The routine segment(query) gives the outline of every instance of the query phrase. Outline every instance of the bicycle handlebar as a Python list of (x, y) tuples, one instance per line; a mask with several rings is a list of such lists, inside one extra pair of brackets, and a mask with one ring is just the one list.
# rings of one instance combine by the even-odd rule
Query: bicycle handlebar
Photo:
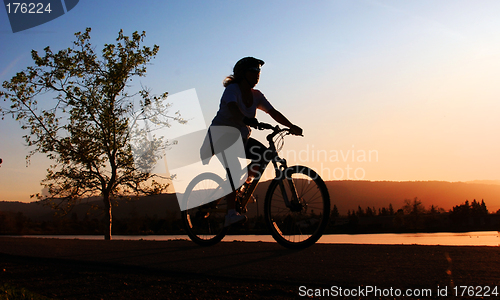
[[(261, 130), (266, 130), (266, 129), (275, 131), (274, 132), (274, 134), (276, 134), (283, 131), (287, 131), (288, 133), (289, 134), (296, 135), (296, 134), (291, 133), (289, 128), (280, 128), (278, 125), (274, 126), (270, 124), (262, 122), (258, 122), (257, 124), (253, 126), (251, 124), (250, 126), (256, 129)], [(298, 135), (299, 136), (304, 136), (302, 135)]]
[(279, 128), (276, 124), (276, 126), (272, 126), (272, 125), (267, 123), (259, 122), (256, 127), (259, 130), (263, 130), (267, 129), (272, 130), (279, 130)]

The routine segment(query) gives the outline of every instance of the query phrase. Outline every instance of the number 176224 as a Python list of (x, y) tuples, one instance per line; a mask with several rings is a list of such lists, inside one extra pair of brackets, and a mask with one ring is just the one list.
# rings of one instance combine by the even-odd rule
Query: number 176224
[(51, 11), (50, 3), (49, 2), (46, 6), (42, 3), (8, 3), (7, 5), (6, 3), (7, 13), (9, 14), (13, 13), (14, 14), (19, 14), (17, 13), (26, 14), (30, 14), (51, 13), (52, 9)]

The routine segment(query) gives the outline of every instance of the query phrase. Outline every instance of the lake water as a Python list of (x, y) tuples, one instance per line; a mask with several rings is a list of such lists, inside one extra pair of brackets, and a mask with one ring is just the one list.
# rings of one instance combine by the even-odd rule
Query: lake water
[[(357, 234), (353, 235), (347, 234), (324, 235), (317, 243), (334, 244), (374, 244), (397, 245), (438, 245), (461, 246), (500, 246), (499, 232), (495, 231), (488, 231), (486, 232), (448, 233), (427, 233), (405, 234)], [(169, 240), (190, 239), (185, 235), (158, 235), (136, 236), (114, 235), (112, 239), (119, 240), (151, 240), (164, 241)], [(227, 235), (223, 241), (243, 241), (254, 242), (258, 241), (267, 242), (275, 242), (271, 235)], [(24, 236), (27, 237), (50, 238), (73, 239), (94, 239), (96, 240), (103, 239), (103, 236), (73, 235), (69, 236), (51, 235), (42, 235), (38, 236)]]

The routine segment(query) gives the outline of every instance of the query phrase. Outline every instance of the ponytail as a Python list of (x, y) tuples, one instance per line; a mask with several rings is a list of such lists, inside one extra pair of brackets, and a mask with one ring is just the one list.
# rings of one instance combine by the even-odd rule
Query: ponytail
[(237, 83), (237, 82), (234, 76), (232, 75), (230, 75), (226, 77), (223, 81), (223, 86), (226, 87), (230, 85), (231, 84)]

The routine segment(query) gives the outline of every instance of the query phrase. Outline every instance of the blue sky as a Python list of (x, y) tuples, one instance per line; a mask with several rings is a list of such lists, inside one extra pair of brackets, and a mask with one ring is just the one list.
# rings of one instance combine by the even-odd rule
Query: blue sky
[[(106, 43), (114, 42), (120, 28), (129, 35), (134, 31), (146, 31), (145, 45), (159, 44), (160, 52), (149, 68), (147, 77), (132, 82), (148, 86), (156, 93), (167, 91), (172, 94), (195, 88), (208, 123), (215, 114), (223, 88), (221, 82), (230, 73), (235, 62), (243, 56), (255, 56), (266, 61), (258, 87), (275, 107), (304, 129), (305, 138), (288, 138), (285, 150), (311, 152), (318, 150), (359, 154), (363, 151), (377, 150), (378, 161), (316, 161), (295, 159), (297, 163), (307, 164), (321, 172), (326, 179), (357, 179), (352, 176), (347, 178), (346, 167), (363, 169), (364, 180), (432, 180), (463, 181), (479, 179), (498, 180), (500, 144), (497, 137), (500, 130), (498, 119), (500, 86), (497, 82), (500, 77), (500, 1), (481, 1), (480, 5), (471, 1), (157, 1), (81, 1), (72, 11), (50, 22), (16, 34), (12, 34), (5, 10), (0, 11), (0, 81), (8, 80), (18, 71), (31, 64), (30, 49), (41, 51), (46, 46), (59, 50), (70, 46), (76, 32), (92, 27), (92, 41), (98, 50)], [(23, 143), (19, 124), (10, 119), (0, 122), (0, 155), (4, 160), (0, 173), (0, 200), (27, 200), (27, 195), (38, 192), (48, 162), (40, 155), (33, 157), (30, 168), (25, 168), (24, 158), (28, 151)], [(267, 122), (271, 119), (261, 113), (257, 117)]]

